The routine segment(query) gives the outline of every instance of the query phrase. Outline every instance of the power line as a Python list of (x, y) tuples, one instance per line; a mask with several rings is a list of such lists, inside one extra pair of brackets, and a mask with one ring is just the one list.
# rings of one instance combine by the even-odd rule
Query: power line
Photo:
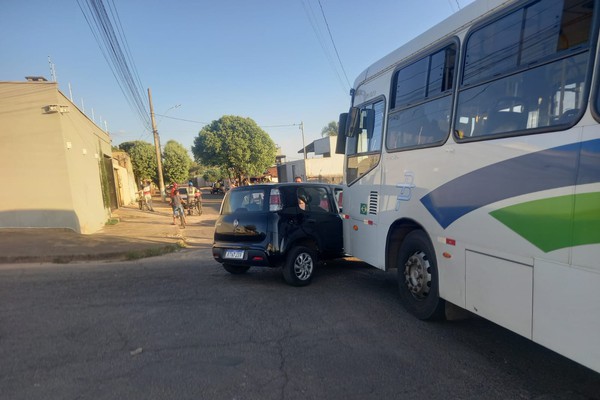
[[(207, 125), (211, 124), (209, 122), (199, 121), (167, 116), (168, 115), (159, 114), (155, 113), (155, 116), (160, 116), (158, 117), (176, 120), (193, 123), (197, 123)], [(282, 125), (259, 125), (260, 128), (272, 128), (289, 127), (300, 126), (300, 124), (284, 124)]]
[(350, 83), (345, 70), (343, 66), (343, 64), (341, 60), (336, 46), (326, 17), (320, 0), (318, 0), (322, 15), (324, 20), (334, 49), (339, 63), (343, 73), (344, 73), (348, 87), (351, 87)]
[(206, 125), (210, 124), (208, 122), (198, 121), (185, 119), (167, 116), (168, 115), (157, 114), (155, 113), (156, 116), (160, 116), (161, 118), (165, 118), (170, 119), (183, 121), (193, 123), (198, 123)]
[(133, 57), (132, 57), (130, 48), (122, 26), (118, 12), (114, 4), (114, 0), (110, 0), (112, 4), (111, 13), (113, 14), (113, 18), (117, 21), (117, 25), (118, 31), (125, 46), (126, 54), (130, 63), (133, 67), (133, 71), (138, 84), (139, 89), (144, 87), (142, 84), (137, 71)]
[(348, 93), (349, 88), (345, 85), (334, 60), (328, 48), (320, 30), (317, 18), (313, 10), (309, 0), (301, 0), (303, 7), (312, 29), (330, 65), (330, 66), (336, 75), (344, 93)]
[(274, 128), (285, 127), (289, 127), (300, 126), (300, 124), (288, 124), (286, 125), (262, 125), (259, 127), (264, 128)]
[[(121, 90), (130, 106), (137, 114), (144, 127), (149, 130), (150, 123), (145, 104), (145, 97), (139, 77), (129, 50), (116, 8), (113, 3), (110, 13), (117, 22), (117, 34), (102, 0), (76, 0), (91, 31)], [(120, 44), (119, 37), (124, 42), (124, 46)]]

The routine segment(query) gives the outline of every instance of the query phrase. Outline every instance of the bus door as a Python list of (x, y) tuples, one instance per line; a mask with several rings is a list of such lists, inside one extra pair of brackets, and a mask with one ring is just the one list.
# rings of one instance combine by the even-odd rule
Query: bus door
[(345, 216), (344, 231), (344, 244), (347, 252), (379, 268), (384, 268), (383, 260), (384, 244), (376, 245), (379, 241), (377, 237), (377, 230), (380, 194), (381, 174), (379, 164), (381, 156), (385, 103), (384, 98), (380, 97), (359, 107), (353, 107), (349, 116), (348, 127), (346, 131), (346, 150), (345, 180), (348, 187), (344, 189), (344, 212)]

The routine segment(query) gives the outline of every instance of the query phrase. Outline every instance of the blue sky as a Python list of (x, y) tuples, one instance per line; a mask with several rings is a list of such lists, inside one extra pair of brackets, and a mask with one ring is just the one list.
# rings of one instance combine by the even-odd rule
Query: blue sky
[[(195, 138), (204, 125), (225, 115), (237, 115), (251, 118), (269, 134), (289, 160), (301, 159), (302, 137), (298, 124), (303, 121), (306, 144), (320, 137), (321, 129), (349, 108), (349, 87), (345, 75), (352, 86), (357, 75), (370, 64), (468, 4), (472, 0), (319, 0), (298, 0), (212, 1), (104, 0), (107, 5), (115, 5), (144, 94), (151, 88), (155, 114), (166, 115), (157, 119), (162, 145), (173, 138), (190, 150)], [(59, 87), (68, 97), (70, 84), (74, 102), (102, 127), (105, 121), (115, 145), (125, 141), (138, 140), (153, 142), (152, 134), (130, 107), (100, 50), (76, 0), (3, 0), (0, 15), (0, 81), (23, 81), (25, 76), (38, 75), (51, 79), (48, 55), (54, 64)], [(339, 64), (321, 13), (322, 6), (346, 75)]]

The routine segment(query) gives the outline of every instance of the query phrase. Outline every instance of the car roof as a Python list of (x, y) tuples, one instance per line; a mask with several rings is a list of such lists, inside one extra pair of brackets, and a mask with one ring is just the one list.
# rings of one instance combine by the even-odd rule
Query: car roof
[(236, 191), (258, 189), (276, 188), (283, 187), (304, 187), (323, 186), (339, 189), (343, 189), (343, 186), (338, 184), (323, 183), (317, 182), (284, 182), (282, 183), (270, 183), (254, 184), (246, 186), (239, 186), (231, 189), (232, 191)]

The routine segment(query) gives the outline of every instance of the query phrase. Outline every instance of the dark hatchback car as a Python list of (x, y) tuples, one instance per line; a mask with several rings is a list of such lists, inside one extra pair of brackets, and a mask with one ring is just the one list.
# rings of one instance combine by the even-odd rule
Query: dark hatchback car
[(318, 260), (342, 257), (344, 253), (343, 249), (342, 222), (338, 203), (342, 190), (341, 186), (315, 183), (282, 183), (254, 185), (238, 187), (231, 190), (224, 197), (215, 227), (213, 250), (213, 258), (222, 264), (227, 271), (233, 274), (244, 274), (251, 266), (282, 267), (285, 281), (294, 286), (303, 286), (310, 283)]

